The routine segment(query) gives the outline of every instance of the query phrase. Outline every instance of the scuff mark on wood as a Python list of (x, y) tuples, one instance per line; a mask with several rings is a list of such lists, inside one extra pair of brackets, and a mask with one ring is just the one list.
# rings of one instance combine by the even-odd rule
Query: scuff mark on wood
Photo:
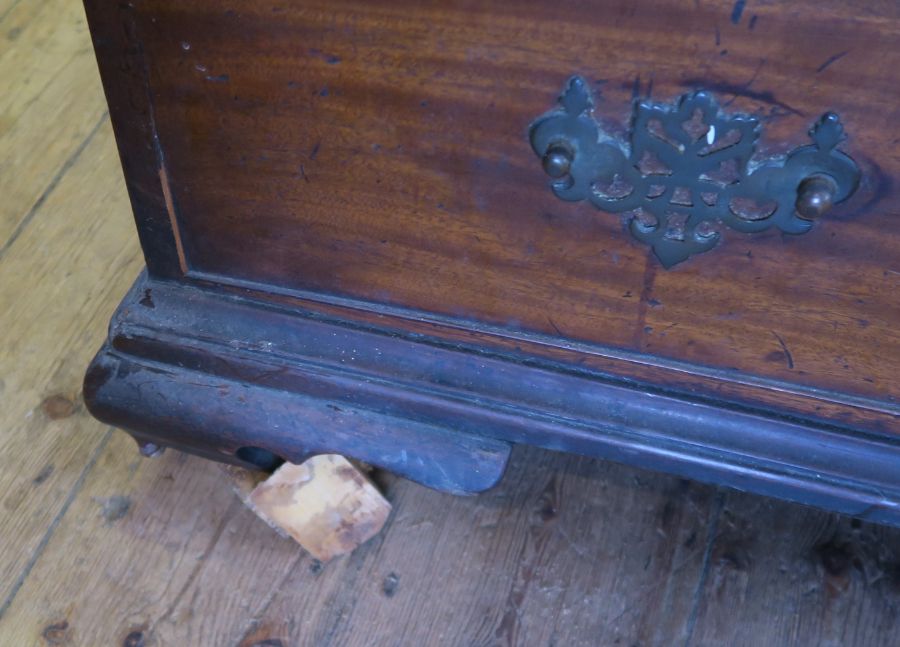
[(789, 370), (794, 368), (794, 363), (792, 355), (789, 350), (785, 342), (781, 336), (775, 331), (771, 331), (781, 346), (785, 356)]
[(320, 50), (312, 47), (309, 51), (310, 55), (317, 57), (321, 59), (330, 65), (340, 64), (341, 58), (336, 55), (326, 53)]
[(740, 22), (746, 3), (746, 0), (737, 0), (734, 5), (731, 16), (731, 22), (736, 25)]
[(110, 524), (121, 519), (127, 514), (131, 507), (131, 498), (121, 495), (115, 495), (104, 499), (96, 499), (97, 503), (101, 504), (101, 514), (106, 522)]
[(72, 635), (71, 627), (66, 619), (61, 621), (47, 625), (42, 631), (41, 636), (48, 645), (58, 645), (70, 642)]
[(152, 298), (152, 289), (148, 288), (144, 290), (143, 297), (138, 301), (141, 305), (152, 309), (155, 308), (155, 305)]
[(559, 336), (564, 336), (560, 329), (559, 328), (552, 319), (548, 315), (547, 319), (548, 321)]
[[(806, 116), (803, 112), (781, 101), (770, 91), (757, 91), (749, 89), (749, 82), (744, 84), (735, 84), (698, 78), (689, 78), (682, 82), (682, 86), (694, 89), (703, 89), (724, 94), (730, 94), (747, 98), (778, 107), (791, 114), (799, 116)], [(733, 99), (723, 105), (729, 105)]]
[(180, 230), (170, 186), (168, 174), (164, 164), (165, 163), (161, 163), (158, 170), (160, 183), (165, 205), (173, 235), (178, 260), (180, 268), (183, 274), (188, 273), (188, 267)]
[(62, 394), (55, 394), (44, 399), (39, 407), (50, 420), (57, 420), (66, 418), (74, 414), (76, 409), (75, 403), (68, 397)]
[(835, 54), (830, 57), (823, 63), (817, 68), (816, 73), (820, 73), (839, 60), (848, 54), (850, 50), (846, 50)]
[(42, 468), (40, 472), (32, 479), (32, 483), (36, 485), (40, 485), (44, 482), (50, 477), (54, 470), (54, 465), (51, 463)]

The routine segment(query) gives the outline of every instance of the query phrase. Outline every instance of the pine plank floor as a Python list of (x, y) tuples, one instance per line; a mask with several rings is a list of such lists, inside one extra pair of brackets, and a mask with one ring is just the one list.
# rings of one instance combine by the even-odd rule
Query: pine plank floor
[(81, 375), (105, 335), (106, 321), (143, 265), (82, 9), (78, 0), (0, 0), (0, 645), (174, 646), (550, 645), (860, 645), (900, 645), (900, 532), (815, 510), (584, 458), (518, 448), (502, 485), (485, 495), (466, 499), (443, 495), (384, 474), (380, 479), (395, 510), (383, 533), (355, 553), (323, 566), (266, 527), (238, 502), (218, 466), (173, 451), (156, 460), (141, 459), (130, 438), (89, 418), (81, 399)]

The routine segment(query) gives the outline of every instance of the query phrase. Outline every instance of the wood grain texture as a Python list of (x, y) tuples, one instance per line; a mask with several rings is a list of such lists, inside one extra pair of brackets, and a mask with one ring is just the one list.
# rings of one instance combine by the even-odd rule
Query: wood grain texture
[[(236, 11), (215, 0), (187, 3), (158, 0), (127, 11), (133, 33), (144, 49), (156, 130), (188, 266), (193, 274), (221, 281), (240, 280), (321, 294), (345, 296), (557, 338), (576, 340), (869, 398), (895, 410), (900, 341), (893, 323), (900, 317), (895, 203), (891, 180), (900, 170), (889, 134), (896, 118), (897, 5), (873, 1), (863, 10), (840, 2), (772, 3), (749, 10), (735, 22), (728, 3), (595, 2), (519, 2), (514, 10), (501, 2), (259, 2)], [(851, 136), (845, 147), (864, 169), (863, 187), (855, 198), (805, 236), (729, 234), (719, 249), (666, 272), (623, 232), (619, 219), (554, 199), (524, 136), (529, 122), (551, 106), (566, 77), (582, 73), (602, 94), (597, 114), (612, 131), (623, 131), (633, 95), (669, 99), (699, 85), (717, 93), (730, 110), (754, 113), (764, 120), (763, 152), (778, 155), (804, 142), (810, 122), (827, 109), (840, 112)]]
[[(47, 153), (42, 173), (18, 176), (23, 203), (0, 202), (3, 221), (20, 222), (21, 212), (47, 192), (41, 206), (0, 260), (0, 535), (0, 644), (47, 646), (235, 646), (451, 644), (664, 645), (890, 645), (896, 642), (900, 532), (797, 506), (718, 490), (607, 463), (524, 448), (514, 453), (508, 479), (485, 497), (453, 498), (387, 476), (384, 484), (397, 514), (379, 538), (352, 556), (321, 567), (271, 531), (239, 503), (215, 464), (171, 452), (156, 460), (139, 459), (133, 441), (88, 417), (79, 394), (82, 369), (104, 336), (105, 323), (141, 264), (130, 211), (109, 128), (103, 123), (80, 156), (68, 163)], [(90, 93), (101, 106), (101, 91), (94, 71), (86, 66), (69, 82), (80, 91), (59, 95), (61, 120), (82, 118), (76, 107)], [(58, 30), (77, 5), (74, 0), (38, 15), (40, 32)], [(26, 111), (11, 130), (19, 143), (52, 126)], [(0, 0), (0, 35), (8, 34), (6, 16), (40, 4)], [(16, 73), (0, 78), (12, 94), (28, 92), (28, 79)], [(59, 67), (89, 43), (83, 33), (59, 54)], [(0, 161), (22, 153), (9, 139), (0, 138)], [(748, 2), (743, 21), (765, 9)], [(49, 192), (44, 178), (61, 177)]]
[[(697, 595), (691, 645), (807, 644), (812, 645), (894, 645), (900, 628), (897, 613), (900, 603), (900, 536), (850, 519), (810, 514), (808, 509), (784, 506), (733, 492), (726, 497), (708, 553), (708, 567)], [(723, 601), (732, 600), (732, 611), (724, 612)]]
[[(390, 523), (390, 538), (364, 548), (345, 563), (328, 564), (320, 574), (300, 564), (289, 577), (285, 588), (299, 592), (323, 577), (340, 576), (349, 586), (327, 598), (309, 598), (307, 603), (325, 612), (299, 624), (289, 610), (290, 596), (277, 595), (242, 643), (248, 645), (265, 636), (280, 638), (284, 644), (343, 644), (365, 634), (373, 644), (428, 644), (435, 641), (453, 645), (650, 644), (681, 643), (703, 557), (703, 534), (714, 508), (715, 491), (670, 479), (663, 483), (642, 481), (645, 475), (586, 460), (524, 450), (514, 460), (508, 477), (500, 488), (479, 498), (479, 505), (429, 492), (427, 507), (444, 510), (442, 515), (425, 514), (399, 481), (387, 489), (397, 515)], [(630, 546), (609, 539), (624, 530), (629, 526)], [(404, 566), (411, 561), (427, 566), (412, 573)], [(664, 584), (656, 578), (661, 570), (672, 574)], [(486, 563), (496, 564), (494, 573), (484, 573)]]
[(87, 41), (87, 29), (81, 8), (68, 0), (51, 0), (39, 3), (25, 2), (10, 3), (3, 15), (4, 32), (0, 40), (0, 141), (7, 154), (0, 161), (0, 191), (4, 205), (0, 213), (0, 256), (6, 253), (11, 243), (36, 214), (47, 194), (60, 181), (61, 173), (81, 151), (85, 139), (96, 129), (107, 108), (103, 98), (95, 92), (83, 92), (84, 80), (97, 78), (94, 55)]
[[(80, 399), (83, 366), (100, 340), (114, 301), (141, 263), (139, 251), (131, 239), (123, 193), (119, 185), (107, 180), (119, 176), (117, 156), (109, 150), (109, 124), (99, 109), (93, 130), (83, 134), (70, 157), (62, 158), (51, 150), (43, 157), (44, 171), (28, 177), (19, 190), (25, 196), (30, 185), (30, 199), (5, 202), (1, 210), (4, 222), (13, 222), (18, 209), (35, 209), (32, 217), (0, 256), (0, 328), (4, 332), (0, 352), (0, 393), (3, 425), (0, 437), (0, 494), (2, 498), (4, 550), (0, 551), (0, 609), (19, 584), (19, 576), (35, 558), (49, 528), (69, 504), (68, 494), (83, 477), (86, 466), (91, 465), (110, 431), (91, 422)], [(16, 127), (16, 135), (3, 138), (0, 147), (17, 146), (44, 128), (39, 109), (31, 120), (23, 115)], [(96, 89), (98, 82), (95, 71), (86, 65), (78, 83)], [(72, 93), (74, 123), (81, 119), (81, 95)], [(109, 219), (106, 209), (119, 207), (120, 219)], [(46, 177), (62, 175), (48, 193)], [(82, 24), (81, 36), (73, 41), (82, 47), (87, 35)], [(59, 24), (48, 16), (34, 19)], [(105, 280), (94, 281), (98, 274), (106, 274)], [(19, 37), (28, 38), (27, 29)]]
[[(0, 614), (8, 606), (111, 432), (89, 419), (80, 399), (82, 366), (103, 336), (103, 328), (116, 298), (141, 263), (139, 249), (133, 244), (121, 186), (108, 180), (119, 176), (118, 161), (109, 146), (109, 127), (80, 7), (73, 2), (0, 3), (2, 111), (0, 134), (0, 186), (4, 196), (0, 212), (0, 324), (3, 334), (0, 346), (0, 503), (3, 543), (0, 552)], [(110, 220), (105, 210), (118, 207), (121, 218)], [(108, 273), (104, 281), (92, 282), (98, 274)]]

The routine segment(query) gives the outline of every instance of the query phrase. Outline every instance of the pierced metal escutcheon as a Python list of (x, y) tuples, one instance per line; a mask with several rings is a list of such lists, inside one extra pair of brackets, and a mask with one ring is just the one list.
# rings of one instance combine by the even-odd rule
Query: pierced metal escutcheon
[(813, 144), (795, 149), (782, 159), (752, 160), (760, 132), (759, 120), (749, 115), (724, 115), (711, 94), (701, 91), (684, 95), (673, 105), (635, 101), (628, 145), (607, 134), (592, 116), (594, 103), (584, 79), (572, 76), (560, 98), (561, 107), (538, 118), (530, 127), (531, 144), (553, 182), (552, 189), (559, 198), (569, 201), (587, 200), (602, 211), (630, 214), (629, 227), (634, 237), (650, 245), (662, 264), (667, 268), (717, 245), (723, 225), (747, 234), (774, 227), (791, 234), (805, 234), (812, 226), (812, 220), (846, 199), (857, 189), (861, 172), (851, 158), (835, 148), (845, 136), (838, 115), (826, 112), (809, 131)]

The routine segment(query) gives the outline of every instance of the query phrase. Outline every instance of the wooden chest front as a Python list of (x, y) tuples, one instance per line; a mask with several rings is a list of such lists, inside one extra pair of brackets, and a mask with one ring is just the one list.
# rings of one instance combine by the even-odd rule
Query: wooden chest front
[[(453, 454), (454, 438), (473, 438), (459, 461), (483, 439), (502, 465), (505, 443), (522, 442), (607, 456), (855, 512), (891, 520), (900, 493), (896, 379), (900, 366), (900, 227), (894, 179), (900, 177), (896, 124), (900, 75), (900, 7), (894, 2), (837, 2), (478, 1), (428, 2), (153, 0), (115, 5), (89, 0), (86, 5), (149, 272), (113, 326), (110, 352), (118, 360), (139, 358), (303, 397), (306, 412), (324, 402), (444, 431), (443, 451)], [(725, 123), (754, 120), (742, 182), (764, 165), (779, 167), (810, 140), (809, 130), (827, 112), (841, 119), (833, 146), (859, 170), (851, 189), (801, 233), (748, 217), (750, 234), (711, 218), (715, 242), (674, 262), (636, 234), (635, 212), (600, 210), (589, 200), (560, 200), (534, 147), (534, 123), (549, 112), (573, 76), (583, 82), (584, 112), (613, 147), (632, 153), (640, 105), (666, 107), (704, 90)], [(277, 454), (326, 449), (381, 455), (379, 430), (361, 440), (301, 442), (308, 430), (252, 442), (230, 393), (219, 413), (173, 414), (187, 429), (229, 422), (235, 431), (194, 438), (187, 430), (158, 441), (223, 458), (245, 445), (261, 445)], [(147, 440), (148, 396), (103, 395), (120, 373), (109, 367), (93, 387), (99, 412)], [(395, 457), (372, 461), (447, 490), (479, 489), (440, 483)], [(672, 213), (700, 209), (700, 187), (686, 174), (687, 203), (672, 196)], [(298, 374), (279, 383), (259, 378), (258, 363)], [(398, 439), (391, 451), (427, 444), (420, 429)], [(342, 425), (323, 409), (319, 430)], [(328, 387), (308, 376), (318, 370), (329, 374)], [(374, 382), (387, 385), (385, 393), (364, 395)], [(208, 407), (206, 391), (191, 406)], [(795, 217), (791, 193), (786, 221)], [(774, 192), (775, 181), (755, 183)]]

